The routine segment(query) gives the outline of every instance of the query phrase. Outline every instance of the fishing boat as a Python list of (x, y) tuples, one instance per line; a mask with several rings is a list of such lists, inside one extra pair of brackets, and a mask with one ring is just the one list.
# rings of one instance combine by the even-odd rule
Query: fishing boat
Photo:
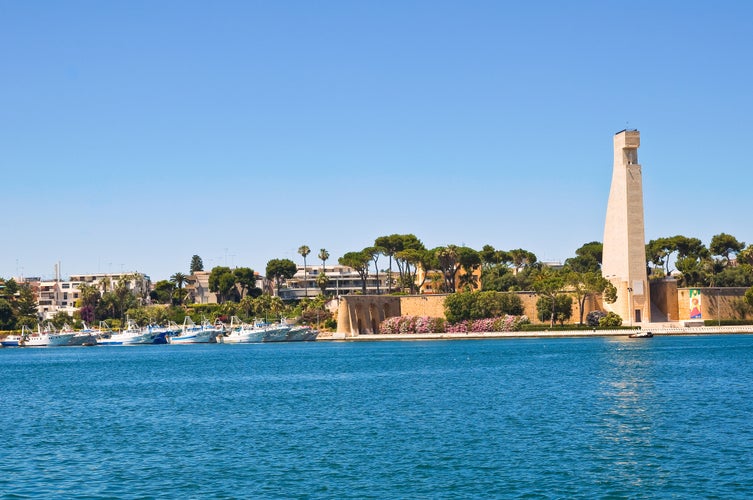
[(168, 337), (168, 342), (172, 344), (214, 343), (217, 341), (217, 336), (223, 334), (225, 330), (224, 325), (220, 322), (214, 325), (207, 320), (203, 320), (201, 325), (196, 325), (190, 317), (186, 315), (183, 326), (179, 333)]
[(166, 326), (162, 326), (155, 324), (151, 324), (144, 328), (152, 335), (152, 344), (164, 344), (168, 343), (168, 337), (172, 335), (177, 335), (181, 330), (180, 326), (173, 322), (169, 322)]
[(310, 341), (315, 340), (317, 335), (318, 335), (318, 331), (311, 328), (311, 327), (304, 325), (298, 325), (291, 327), (286, 336), (286, 341), (294, 342), (297, 341)]
[(259, 322), (258, 325), (265, 330), (263, 342), (283, 342), (287, 341), (287, 335), (291, 328), (287, 323), (283, 322), (271, 324), (267, 323)]
[(33, 332), (24, 326), (22, 329), (22, 338), (19, 342), (19, 346), (30, 347), (65, 346), (69, 344), (70, 340), (75, 336), (75, 332), (71, 331), (65, 332), (58, 332), (52, 324), (48, 323), (42, 328), (41, 324), (37, 326), (37, 331)]
[(65, 324), (61, 330), (61, 332), (74, 332), (73, 337), (69, 341), (67, 345), (71, 346), (96, 345), (96, 332), (84, 323), (81, 331), (74, 331), (69, 325)]
[(315, 340), (319, 332), (307, 325), (296, 325), (285, 320), (281, 322), (289, 326), (285, 341), (291, 342), (300, 341), (311, 341)]
[(4, 347), (18, 347), (23, 338), (21, 334), (17, 335), (12, 334), (4, 337), (0, 340), (0, 344)]
[(227, 343), (259, 343), (263, 341), (265, 330), (263, 327), (259, 327), (256, 323), (252, 324), (243, 322), (235, 316), (232, 316), (230, 326), (227, 332), (223, 335), (217, 337), (218, 342)]
[(116, 333), (112, 333), (107, 337), (103, 336), (97, 339), (98, 344), (103, 345), (134, 345), (153, 344), (155, 336), (149, 328), (141, 328), (133, 321), (128, 319), (124, 330)]

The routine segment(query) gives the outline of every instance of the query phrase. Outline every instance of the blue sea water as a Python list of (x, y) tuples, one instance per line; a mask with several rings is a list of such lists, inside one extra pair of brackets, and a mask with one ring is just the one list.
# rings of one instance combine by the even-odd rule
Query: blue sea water
[(405, 342), (273, 344), (0, 349), (0, 498), (709, 498), (746, 498), (753, 493), (753, 336), (698, 336), (636, 340), (599, 338)]

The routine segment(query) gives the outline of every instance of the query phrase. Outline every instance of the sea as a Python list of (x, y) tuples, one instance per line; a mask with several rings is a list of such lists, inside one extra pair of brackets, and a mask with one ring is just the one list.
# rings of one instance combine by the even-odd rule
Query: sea
[(0, 498), (352, 498), (363, 499), (408, 498), (750, 498), (753, 494), (753, 335), (712, 335), (643, 339), (609, 338), (284, 343), (235, 345), (181, 345), (0, 349)]

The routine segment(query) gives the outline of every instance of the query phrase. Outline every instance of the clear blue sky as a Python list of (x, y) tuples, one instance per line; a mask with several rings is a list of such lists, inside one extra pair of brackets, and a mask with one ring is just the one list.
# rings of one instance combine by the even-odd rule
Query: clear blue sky
[(0, 219), (0, 276), (51, 276), (58, 260), (64, 274), (139, 270), (157, 280), (187, 269), (192, 254), (200, 255), (208, 269), (216, 265), (247, 266), (263, 272), (269, 258), (290, 258), (301, 264), (296, 248), (304, 244), (312, 248), (311, 263), (321, 247), (329, 250), (332, 264), (345, 252), (369, 247), (379, 235), (412, 232), (429, 247), (450, 244), (530, 249), (542, 260), (565, 260), (583, 243), (601, 239), (611, 175), (613, 134), (626, 127), (640, 129), (647, 239), (678, 234), (699, 237), (707, 244), (713, 235), (724, 231), (753, 244), (751, 214), (753, 107), (753, 2), (636, 2), (250, 1), (0, 1), (0, 171), (3, 215)]

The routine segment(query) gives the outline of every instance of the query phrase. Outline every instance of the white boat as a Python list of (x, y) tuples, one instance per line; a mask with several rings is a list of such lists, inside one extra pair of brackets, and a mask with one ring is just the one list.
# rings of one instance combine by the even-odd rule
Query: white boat
[(241, 322), (236, 316), (232, 316), (229, 331), (222, 336), (218, 337), (218, 341), (224, 343), (259, 343), (263, 341), (264, 335), (266, 330), (258, 325), (257, 323), (251, 324)]
[(150, 344), (154, 343), (155, 334), (153, 334), (149, 328), (141, 328), (134, 322), (129, 319), (126, 324), (126, 328), (119, 332), (113, 333), (108, 337), (102, 336), (97, 339), (97, 343), (101, 345), (135, 345)]
[(66, 346), (74, 336), (75, 332), (71, 331), (67, 332), (57, 332), (52, 324), (48, 323), (43, 330), (39, 324), (35, 333), (25, 327), (22, 328), (22, 338), (18, 345), (28, 347)]
[(172, 344), (214, 343), (215, 343), (218, 336), (223, 334), (225, 329), (221, 322), (214, 325), (204, 319), (201, 325), (196, 325), (190, 317), (185, 316), (183, 327), (177, 335), (168, 336), (168, 342)]
[(628, 335), (629, 338), (651, 338), (653, 337), (653, 333), (649, 331), (640, 331), (642, 332), (633, 333)]
[(68, 324), (64, 325), (60, 332), (73, 332), (74, 334), (67, 345), (72, 346), (92, 345), (96, 344), (96, 332), (90, 328), (84, 323), (83, 329), (77, 332), (72, 329)]
[(281, 322), (283, 323), (276, 323), (272, 324), (264, 323), (260, 323), (266, 331), (264, 335), (263, 342), (283, 342), (287, 341), (287, 335), (291, 328), (287, 323)]
[(18, 347), (23, 338), (22, 335), (7, 335), (0, 340), (0, 344), (4, 347)]
[(311, 341), (316, 340), (319, 333), (319, 331), (310, 327), (306, 325), (299, 325), (297, 326), (292, 326), (290, 330), (287, 334), (286, 341)]

